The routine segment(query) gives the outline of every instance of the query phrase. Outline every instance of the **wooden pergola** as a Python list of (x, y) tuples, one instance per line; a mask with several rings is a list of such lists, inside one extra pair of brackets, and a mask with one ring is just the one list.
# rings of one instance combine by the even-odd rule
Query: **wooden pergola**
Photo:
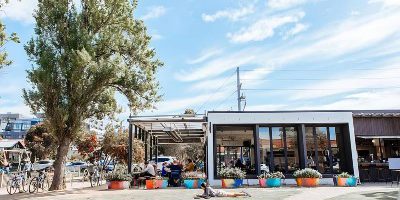
[(129, 125), (129, 139), (128, 162), (128, 172), (131, 172), (132, 162), (132, 139), (135, 138), (143, 141), (145, 148), (145, 160), (151, 160), (154, 156), (157, 161), (158, 155), (158, 145), (167, 144), (203, 143), (204, 145), (207, 128), (207, 123), (206, 116), (202, 115), (197, 115), (185, 114), (183, 115), (168, 115), (146, 116), (132, 116), (128, 119)]

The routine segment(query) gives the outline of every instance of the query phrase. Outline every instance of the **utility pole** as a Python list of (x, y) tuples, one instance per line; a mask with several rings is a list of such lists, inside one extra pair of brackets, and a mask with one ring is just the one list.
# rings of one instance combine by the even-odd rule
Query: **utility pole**
[(237, 95), (238, 107), (238, 111), (241, 111), (241, 90), (240, 75), (239, 68), (238, 66), (236, 72), (237, 70)]

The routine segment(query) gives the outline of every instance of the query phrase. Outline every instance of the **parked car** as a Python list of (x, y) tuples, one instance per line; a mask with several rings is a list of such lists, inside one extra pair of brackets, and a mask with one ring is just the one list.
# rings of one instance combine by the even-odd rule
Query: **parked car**
[(40, 171), (41, 170), (47, 170), (53, 167), (54, 161), (55, 160), (40, 160), (42, 161), (35, 162), (33, 165), (33, 169), (36, 170)]
[(160, 156), (157, 158), (157, 162), (155, 162), (155, 158), (153, 158), (150, 162), (156, 163), (157, 165), (157, 170), (161, 170), (162, 169), (162, 165), (165, 161), (166, 162), (169, 164), (173, 162), (174, 159), (175, 161), (176, 157), (166, 156)]
[(86, 162), (82, 161), (73, 161), (75, 162), (70, 162), (66, 164), (67, 169), (72, 172), (76, 172), (79, 171), (83, 172), (84, 170), (88, 168), (88, 164)]

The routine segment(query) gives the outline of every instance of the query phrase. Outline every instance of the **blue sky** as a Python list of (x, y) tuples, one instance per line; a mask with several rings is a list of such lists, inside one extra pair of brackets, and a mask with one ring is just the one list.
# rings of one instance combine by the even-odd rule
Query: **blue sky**
[[(398, 109), (400, 105), (400, 53), (400, 0), (338, 0), (334, 1), (322, 0), (223, 0), (213, 1), (141, 0), (134, 16), (143, 19), (148, 27), (149, 34), (153, 36), (152, 45), (165, 65), (157, 74), (161, 87), (160, 93), (163, 97), (163, 101), (154, 106), (158, 109), (139, 114), (181, 114), (185, 108), (192, 108), (202, 114), (206, 110), (237, 110), (235, 69), (240, 66), (243, 92), (246, 97), (246, 110), (289, 110), (312, 109)], [(10, 4), (1, 15), (7, 26), (7, 30), (17, 32), (21, 38), (22, 44), (8, 44), (6, 47), (14, 64), (0, 71), (0, 112), (17, 112), (29, 114), (29, 110), (24, 104), (21, 94), (21, 89), (29, 85), (26, 81), (26, 69), (32, 66), (28, 61), (23, 46), (33, 34), (33, 19), (31, 15), (36, 5), (36, 0), (22, 0)], [(126, 109), (119, 118), (123, 119), (130, 114), (126, 106), (126, 99), (117, 94), (120, 104)]]

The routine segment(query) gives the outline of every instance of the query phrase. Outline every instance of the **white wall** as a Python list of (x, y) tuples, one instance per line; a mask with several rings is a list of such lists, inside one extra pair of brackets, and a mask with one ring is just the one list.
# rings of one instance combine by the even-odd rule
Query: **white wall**
[[(349, 129), (351, 144), (354, 175), (358, 177), (359, 175), (356, 146), (355, 145), (355, 141), (352, 112), (276, 112), (270, 113), (250, 112), (212, 113), (212, 112), (208, 114), (208, 122), (211, 122), (211, 126), (207, 134), (208, 140), (208, 178), (211, 185), (221, 185), (220, 180), (214, 180), (214, 162), (213, 125), (217, 124), (289, 124), (316, 123), (314, 124), (323, 123), (345, 123), (349, 125)], [(256, 180), (252, 181), (249, 181), (249, 184), (259, 184)]]

